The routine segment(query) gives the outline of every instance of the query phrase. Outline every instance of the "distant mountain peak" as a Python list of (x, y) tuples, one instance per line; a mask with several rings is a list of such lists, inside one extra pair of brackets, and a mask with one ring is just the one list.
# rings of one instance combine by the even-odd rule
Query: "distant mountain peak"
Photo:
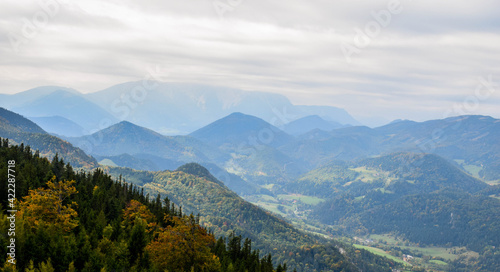
[(443, 120), (459, 122), (462, 121), (491, 121), (496, 119), (490, 116), (478, 115), (463, 115), (459, 116), (449, 117)]
[(412, 120), (404, 119), (396, 119), (387, 124), (389, 125), (398, 123), (403, 122), (407, 122)]
[(72, 88), (65, 87), (52, 85), (48, 85), (46, 86), (42, 86), (34, 88), (21, 92), (15, 95), (39, 95), (39, 96), (52, 94), (52, 93), (60, 91), (75, 94), (79, 94), (81, 93)]
[(114, 125), (124, 126), (133, 127), (141, 127), (129, 121), (123, 120), (125, 121), (122, 121)]
[(277, 146), (292, 140), (294, 138), (278, 128), (257, 117), (251, 115), (247, 115), (239, 112), (234, 112), (225, 117), (215, 121), (204, 127), (197, 130), (189, 135), (193, 137), (217, 146), (224, 144), (236, 145), (236, 146), (247, 143), (251, 137), (258, 139), (256, 141), (260, 140), (260, 144)]
[(249, 115), (239, 112), (234, 112), (230, 114), (226, 117), (252, 117), (256, 118), (256, 117)]
[(135, 124), (129, 121), (122, 121), (120, 122), (112, 125), (96, 133), (107, 134), (113, 134), (126, 132), (131, 133), (137, 133), (144, 134), (153, 135), (156, 137), (164, 137), (164, 136), (152, 130)]
[(35, 117), (61, 116), (77, 124), (82, 127), (87, 131), (94, 131), (99, 128), (100, 124), (105, 120), (109, 122), (113, 122), (117, 121), (109, 112), (86, 99), (80, 94), (67, 89), (55, 89), (44, 95), (39, 95), (34, 99), (31, 98), (26, 102), (13, 109), (13, 110), (26, 116)]
[(234, 112), (218, 120), (228, 120), (239, 119), (244, 120), (242, 119), (253, 120), (259, 120), (265, 122), (265, 121), (260, 118), (250, 115), (239, 112)]
[(292, 135), (298, 135), (305, 134), (312, 131), (319, 129), (319, 130), (328, 131), (335, 129), (344, 127), (345, 126), (337, 122), (332, 121), (328, 121), (324, 119), (318, 115), (309, 115), (304, 117), (303, 117), (293, 121), (287, 124), (283, 127), (284, 131)]

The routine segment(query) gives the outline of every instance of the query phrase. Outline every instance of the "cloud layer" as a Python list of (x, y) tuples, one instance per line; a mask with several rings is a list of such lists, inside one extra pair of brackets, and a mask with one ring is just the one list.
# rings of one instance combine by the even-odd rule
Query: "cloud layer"
[(157, 0), (137, 1), (93, 0), (85, 1), (55, 0), (23, 1), (7, 0), (0, 3), (0, 93), (12, 93), (43, 85), (58, 85), (71, 87), (83, 92), (93, 92), (122, 82), (142, 79), (152, 69), (160, 67), (163, 78), (169, 81), (205, 83), (253, 90), (277, 92), (288, 96), (294, 104), (325, 104), (344, 108), (362, 121), (372, 124), (398, 118), (421, 120), (459, 114), (485, 114), (500, 118), (500, 86), (478, 94), (482, 77), (500, 83), (500, 3), (496, 1), (413, 1), (409, 0), (371, 1), (267, 1), (221, 0), (163, 1)]

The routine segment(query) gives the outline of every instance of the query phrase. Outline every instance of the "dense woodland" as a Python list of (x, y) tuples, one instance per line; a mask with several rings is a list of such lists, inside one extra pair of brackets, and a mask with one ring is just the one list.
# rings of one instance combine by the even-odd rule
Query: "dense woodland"
[[(370, 271), (390, 271), (396, 264), (386, 259), (365, 252), (357, 251), (351, 246), (344, 245), (332, 240), (322, 240), (318, 243), (319, 238), (297, 230), (284, 220), (279, 218), (244, 200), (226, 188), (221, 182), (216, 179), (204, 168), (197, 164), (187, 164), (174, 171), (150, 172), (119, 168), (108, 169), (109, 173), (117, 177), (121, 176), (128, 181), (142, 187), (146, 193), (159, 192), (182, 206), (184, 210), (188, 210), (196, 214), (201, 214), (201, 221), (217, 236), (230, 236), (232, 232), (252, 240), (256, 248), (262, 252), (272, 252), (274, 258), (278, 263), (285, 263), (291, 268), (296, 268), (300, 271), (354, 271), (362, 267), (370, 267)], [(341, 249), (345, 254), (340, 253)]]
[(406, 197), (384, 206), (380, 206), (370, 211), (361, 214), (360, 221), (366, 226), (372, 226), (371, 231), (379, 233), (396, 232), (402, 234), (410, 240), (425, 245), (436, 245), (465, 246), (477, 252), (481, 252), (491, 246), (500, 244), (500, 237), (497, 232), (500, 228), (500, 201), (489, 197), (471, 195), (461, 191), (447, 189), (429, 194), (422, 194)]
[[(72, 167), (55, 156), (51, 163), (37, 154), (33, 154), (29, 147), (20, 146), (8, 147), (8, 140), (2, 140), (0, 149), (2, 184), (2, 194), (7, 194), (7, 160), (14, 160), (16, 164), (16, 206), (18, 210), (16, 217), (16, 268), (6, 261), (8, 219), (4, 210), (0, 218), (0, 226), (3, 236), (0, 235), (2, 271), (262, 271), (287, 271), (286, 263), (273, 268), (272, 255), (267, 255), (261, 258), (259, 251), (253, 250), (251, 240), (234, 235), (216, 240), (214, 235), (199, 225), (198, 217), (183, 214), (181, 208), (170, 202), (169, 198), (161, 199), (159, 196), (151, 199), (136, 187), (114, 179), (100, 170), (90, 173), (74, 171)], [(6, 198), (2, 198), (2, 207), (8, 207), (9, 203)]]
[(69, 143), (49, 134), (37, 125), (20, 115), (0, 107), (0, 135), (4, 138), (9, 138), (11, 142), (18, 144), (23, 143), (36, 149), (40, 156), (52, 158), (57, 154), (63, 156), (73, 167), (94, 168), (98, 166), (97, 161), (92, 157), (87, 155), (80, 149), (75, 147)]
[[(109, 137), (97, 149), (117, 147), (116, 155), (129, 149), (139, 135), (141, 145), (159, 154), (167, 153), (174, 157), (160, 160), (163, 166), (178, 167), (175, 171), (139, 171), (128, 168), (108, 167), (87, 172), (73, 169), (96, 169), (97, 161), (69, 143), (48, 134), (35, 124), (15, 113), (0, 109), (0, 134), (11, 139), (10, 146), (24, 141), (24, 145), (10, 147), (6, 140), (1, 142), (0, 193), (7, 196), (8, 161), (16, 161), (17, 230), (16, 243), (18, 270), (37, 271), (96, 271), (162, 271), (166, 269), (173, 271), (286, 271), (389, 271), (399, 265), (388, 260), (330, 239), (320, 238), (298, 230), (285, 220), (246, 201), (229, 189), (256, 193), (257, 184), (241, 189), (249, 183), (216, 167), (211, 173), (223, 173), (224, 183), (215, 178), (205, 167), (195, 163), (186, 164), (173, 160), (185, 155), (184, 160), (210, 155), (210, 160), (225, 159), (227, 154), (193, 137), (166, 137), (124, 121), (108, 131)], [(417, 245), (464, 246), (479, 253), (479, 258), (457, 259), (449, 267), (452, 271), (491, 270), (500, 266), (498, 240), (500, 203), (498, 198), (500, 186), (491, 186), (459, 170), (454, 162), (435, 155), (404, 152), (347, 162), (335, 160), (298, 178), (294, 178), (304, 170), (287, 162), (291, 159), (271, 146), (259, 146), (249, 161), (240, 156), (236, 164), (248, 172), (246, 177), (258, 183), (274, 183), (273, 191), (261, 192), (269, 195), (293, 193), (319, 197), (325, 200), (316, 205), (306, 206), (308, 219), (335, 226), (335, 232), (359, 235), (390, 233)], [(8, 238), (8, 200), (1, 197), (2, 216), (0, 221), (1, 262), (5, 262)], [(131, 166), (148, 161), (158, 162), (159, 157), (148, 153), (138, 157), (122, 154), (111, 158), (126, 158)], [(495, 162), (496, 154), (491, 157), (462, 160), (461, 165), (471, 167), (483, 160)], [(478, 168), (478, 176), (492, 175), (499, 167)], [(112, 144), (124, 136), (129, 144), (119, 147)], [(28, 144), (41, 150), (33, 151)], [(194, 148), (184, 149), (184, 143)], [(473, 134), (463, 137), (475, 139)], [(349, 129), (335, 133), (348, 133)], [(286, 171), (279, 170), (286, 164)]]
[[(480, 258), (472, 260), (457, 259), (450, 267), (459, 271), (468, 271), (480, 269), (479, 271), (493, 271), (500, 266), (500, 251), (497, 247), (500, 243), (500, 201), (492, 196), (498, 195), (500, 186), (490, 186), (461, 171), (445, 160), (434, 155), (423, 155), (403, 153), (364, 160), (355, 164), (337, 163), (312, 171), (298, 182), (290, 184), (289, 190), (303, 190), (309, 184), (309, 190), (324, 188), (326, 192), (317, 192), (327, 200), (313, 208), (310, 217), (328, 225), (333, 225), (352, 235), (384, 234), (389, 233), (421, 246), (464, 247), (479, 253)], [(357, 167), (363, 167), (360, 172), (353, 171)]]
[[(50, 161), (23, 145), (9, 147), (8, 140), (1, 140), (0, 153), (1, 194), (7, 194), (8, 161), (14, 160), (16, 173), (16, 250), (16, 268), (6, 261), (8, 238), (6, 234), (9, 226), (6, 209), (10, 203), (5, 197), (1, 199), (2, 214), (0, 218), (0, 229), (3, 234), (0, 238), (0, 260), (3, 265), (2, 271), (233, 271), (291, 271), (298, 266), (301, 271), (390, 271), (395, 264), (384, 258), (346, 246), (340, 249), (339, 245), (305, 244), (291, 248), (286, 253), (287, 257), (275, 260), (271, 254), (264, 254), (253, 246), (250, 238), (236, 234), (228, 229), (226, 236), (220, 235), (215, 236), (212, 230), (200, 225), (200, 215), (186, 215), (181, 208), (167, 197), (151, 197), (141, 188), (112, 177), (99, 169), (92, 172), (76, 171), (57, 156)], [(185, 170), (209, 179), (214, 179), (205, 169), (193, 163), (190, 168)], [(179, 172), (179, 182), (190, 182)], [(345, 251), (340, 255), (339, 250)]]

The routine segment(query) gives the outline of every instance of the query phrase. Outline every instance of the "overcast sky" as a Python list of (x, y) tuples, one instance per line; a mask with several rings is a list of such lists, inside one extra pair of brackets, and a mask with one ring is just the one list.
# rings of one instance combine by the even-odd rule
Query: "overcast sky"
[(83, 1), (57, 0), (28, 1), (2, 0), (0, 4), (0, 93), (13, 93), (44, 85), (53, 85), (70, 87), (84, 93), (97, 91), (119, 83), (141, 80), (152, 70), (164, 81), (192, 82), (285, 94), (295, 104), (331, 105), (344, 108), (360, 121), (371, 124), (399, 118), (419, 121), (461, 114), (483, 114), (500, 118), (500, 87), (490, 83), (500, 85), (500, 2), (495, 0), (414, 1), (408, 0), (331, 1), (187, 0), (87, 0)]

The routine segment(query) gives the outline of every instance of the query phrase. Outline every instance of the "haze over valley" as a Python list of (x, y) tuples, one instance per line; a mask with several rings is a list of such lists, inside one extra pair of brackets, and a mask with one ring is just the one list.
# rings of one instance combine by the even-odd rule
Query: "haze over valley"
[(0, 13), (0, 272), (92, 272), (97, 271), (174, 272), (500, 272), (500, 46), (500, 2), (491, 0), (457, 1), (403, 0), (315, 1), (212, 0), (202, 1), (145, 0), (27, 1), (1, 0)]
[[(201, 223), (215, 229), (215, 234), (227, 236), (230, 230), (252, 239), (256, 247), (266, 252), (271, 248), (270, 240), (261, 237), (280, 237), (285, 232), (306, 231), (311, 237), (300, 234), (293, 240), (280, 239), (280, 246), (293, 252), (296, 245), (317, 243), (323, 239), (346, 242), (377, 254), (376, 248), (384, 248), (391, 252), (388, 266), (403, 267), (410, 265), (439, 269), (461, 266), (472, 267), (490, 266), (496, 262), (494, 255), (489, 255), (492, 246), (498, 243), (500, 182), (500, 120), (489, 116), (466, 115), (422, 122), (399, 120), (374, 128), (363, 126), (343, 109), (325, 106), (299, 106), (291, 104), (285, 96), (198, 85), (161, 83), (153, 90), (146, 90), (147, 96), (133, 103), (124, 101), (138, 83), (119, 84), (98, 93), (84, 95), (74, 90), (57, 87), (41, 87), (4, 97), (0, 117), (1, 138), (9, 138), (11, 144), (25, 144), (51, 160), (58, 157), (80, 169), (100, 168), (115, 178), (122, 179), (139, 187), (151, 196), (159, 193), (188, 212), (202, 214)], [(215, 185), (176, 184), (179, 171), (208, 180)], [(306, 261), (275, 253), (279, 261), (307, 270)], [(277, 220), (281, 224), (268, 229), (243, 223), (248, 220), (260, 221)], [(313, 258), (312, 262), (324, 268), (328, 266), (328, 260)], [(255, 209), (258, 214), (268, 210), (273, 216), (248, 214), (248, 209)], [(240, 207), (235, 210), (220, 211), (221, 200), (225, 208)], [(426, 252), (427, 247), (437, 248), (434, 253)], [(410, 262), (405, 255), (418, 256)], [(217, 200), (221, 193), (227, 196)], [(344, 248), (338, 244), (332, 248)]]

